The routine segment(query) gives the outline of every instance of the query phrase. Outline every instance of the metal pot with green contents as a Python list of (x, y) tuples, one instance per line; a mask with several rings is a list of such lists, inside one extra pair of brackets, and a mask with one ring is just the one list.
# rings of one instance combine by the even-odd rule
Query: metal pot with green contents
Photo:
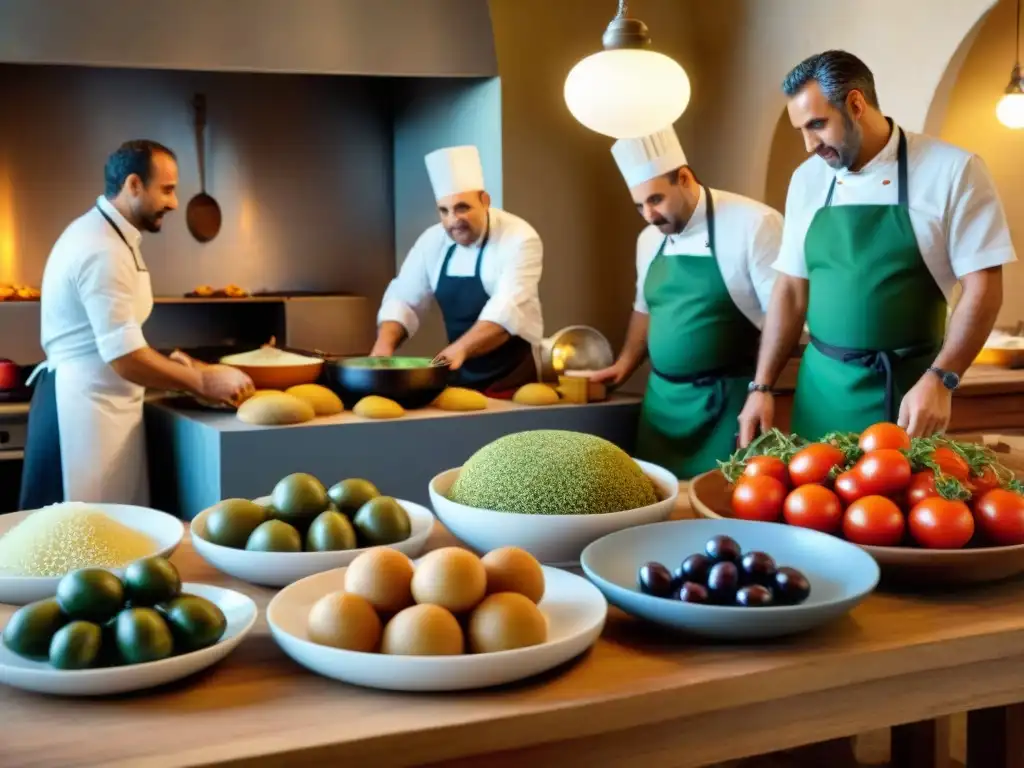
[(362, 398), (371, 395), (377, 395), (395, 401), (404, 408), (421, 408), (432, 402), (448, 384), (450, 371), (447, 363), (437, 363), (426, 357), (361, 357), (331, 360), (327, 361), (327, 375), (332, 389), (341, 397), (347, 408), (351, 408)]

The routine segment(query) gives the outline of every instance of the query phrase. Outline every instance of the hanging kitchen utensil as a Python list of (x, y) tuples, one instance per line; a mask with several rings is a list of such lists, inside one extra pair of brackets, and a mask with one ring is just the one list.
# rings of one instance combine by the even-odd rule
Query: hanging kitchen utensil
[(188, 203), (186, 213), (186, 221), (189, 231), (197, 241), (204, 243), (213, 239), (221, 229), (222, 217), (220, 206), (214, 198), (206, 192), (205, 179), (205, 149), (204, 136), (206, 121), (206, 99), (204, 94), (196, 94), (193, 101), (201, 192), (193, 197)]

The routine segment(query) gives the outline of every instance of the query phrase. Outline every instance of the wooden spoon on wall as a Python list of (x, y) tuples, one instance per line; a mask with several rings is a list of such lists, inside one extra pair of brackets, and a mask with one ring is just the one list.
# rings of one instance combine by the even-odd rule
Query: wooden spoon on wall
[(213, 239), (219, 232), (222, 222), (222, 216), (220, 207), (216, 200), (206, 192), (205, 181), (205, 151), (204, 134), (206, 122), (206, 99), (204, 94), (196, 94), (193, 101), (195, 116), (195, 123), (201, 192), (192, 198), (187, 205), (186, 220), (189, 231), (197, 241), (205, 243)]

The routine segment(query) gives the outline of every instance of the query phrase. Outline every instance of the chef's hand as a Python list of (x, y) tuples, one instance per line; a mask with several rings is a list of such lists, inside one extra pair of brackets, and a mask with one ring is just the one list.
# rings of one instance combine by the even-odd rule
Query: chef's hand
[(620, 385), (628, 376), (628, 372), (625, 367), (616, 363), (609, 367), (590, 373), (589, 381), (593, 383), (602, 383), (614, 387)]
[(929, 437), (944, 432), (951, 418), (952, 392), (943, 385), (939, 377), (927, 371), (918, 382), (907, 393), (901, 402), (898, 421), (899, 426), (903, 427), (911, 437)]
[(255, 388), (250, 377), (241, 371), (230, 366), (218, 365), (207, 365), (200, 369), (201, 381), (201, 396), (215, 402), (231, 405), (236, 405), (251, 396)]
[(436, 361), (444, 361), (448, 363), (450, 370), (458, 370), (464, 363), (466, 359), (466, 352), (458, 342), (450, 345), (440, 352), (434, 359)]
[(749, 394), (744, 407), (738, 418), (739, 426), (739, 433), (738, 448), (746, 448), (754, 439), (760, 430), (764, 434), (772, 428), (774, 421), (774, 399), (771, 393), (755, 391)]
[(371, 350), (370, 355), (372, 357), (392, 357), (395, 353), (395, 348), (384, 340), (378, 339)]

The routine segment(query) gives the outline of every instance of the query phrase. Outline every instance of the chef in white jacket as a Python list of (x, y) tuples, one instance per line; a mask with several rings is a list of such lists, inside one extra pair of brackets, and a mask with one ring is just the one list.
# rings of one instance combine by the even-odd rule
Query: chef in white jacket
[(141, 327), (154, 307), (150, 278), (140, 250), (143, 231), (159, 232), (165, 214), (176, 209), (177, 165), (173, 151), (153, 141), (138, 140), (125, 143), (109, 157), (105, 167), (105, 194), (64, 230), (51, 251), (42, 277), (41, 340), (47, 359), (35, 372), (19, 508), (30, 509), (63, 501), (147, 505), (149, 495), (142, 399), (147, 388), (187, 391), (217, 402), (234, 402), (252, 392), (252, 381), (238, 370), (224, 366), (193, 367), (187, 358), (170, 359), (148, 347)]
[(760, 333), (775, 276), (771, 266), (777, 257), (783, 229), (782, 215), (770, 207), (740, 195), (711, 188), (697, 180), (672, 126), (647, 136), (621, 140), (612, 145), (612, 154), (630, 190), (634, 205), (649, 225), (638, 236), (636, 254), (636, 296), (624, 346), (616, 364), (591, 376), (595, 380), (620, 385), (648, 357), (652, 369), (643, 403), (636, 449), (638, 457), (659, 463), (684, 480), (714, 468), (736, 448), (737, 417), (745, 401), (754, 371)]
[(387, 286), (378, 315), (378, 334), (371, 355), (391, 357), (402, 342), (416, 333), (422, 315), (436, 299), (443, 316), (449, 345), (438, 354), (457, 372), (456, 383), (500, 397), (508, 395), (521, 385), (538, 380), (533, 346), (542, 340), (543, 326), (538, 288), (542, 270), (542, 242), (535, 229), (523, 219), (489, 204), (479, 152), (475, 146), (454, 146), (431, 152), (425, 158), (440, 221), (423, 232), (411, 249), (396, 278)]

